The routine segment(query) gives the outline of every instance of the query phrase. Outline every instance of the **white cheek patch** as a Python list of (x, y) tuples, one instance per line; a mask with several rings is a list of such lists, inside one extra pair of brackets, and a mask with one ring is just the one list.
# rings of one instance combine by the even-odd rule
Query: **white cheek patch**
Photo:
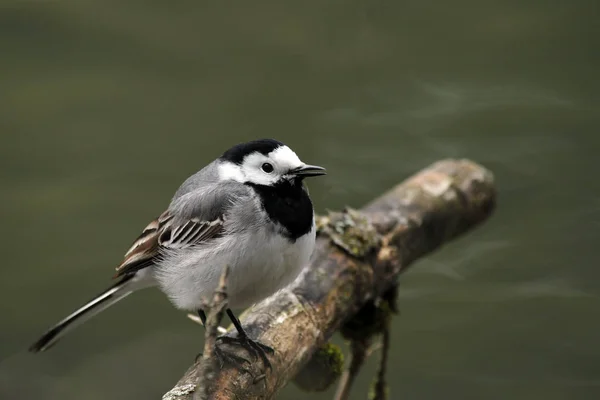
[(219, 178), (221, 181), (232, 180), (240, 182), (244, 182), (245, 178), (244, 179), (244, 174), (240, 166), (230, 162), (225, 162), (220, 164), (218, 170), (219, 174)]
[(267, 157), (259, 153), (254, 153), (245, 157), (243, 162), (242, 169), (245, 179), (250, 182), (263, 185), (269, 185), (273, 183), (277, 180), (277, 174), (275, 170), (272, 174), (265, 173), (260, 167), (263, 163), (271, 161)]
[(299, 158), (294, 151), (293, 151), (287, 146), (281, 146), (269, 153), (269, 157), (280, 167), (287, 170), (296, 168), (305, 165)]

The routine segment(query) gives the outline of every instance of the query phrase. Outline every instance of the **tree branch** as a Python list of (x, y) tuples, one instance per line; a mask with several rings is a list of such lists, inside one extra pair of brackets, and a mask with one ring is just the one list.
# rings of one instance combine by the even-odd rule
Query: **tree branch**
[[(397, 283), (398, 275), (416, 260), (471, 229), (491, 215), (495, 205), (495, 191), (492, 173), (469, 160), (446, 160), (437, 163), (415, 175), (367, 205), (359, 212), (347, 209), (318, 219), (319, 233), (312, 264), (292, 286), (258, 304), (243, 314), (241, 320), (249, 335), (276, 350), (274, 355), (268, 356), (274, 369), (265, 371), (260, 361), (238, 368), (226, 365), (216, 373), (211, 384), (211, 399), (269, 399), (298, 373), (317, 349), (321, 348), (340, 326), (350, 320), (368, 302), (380, 297)], [(192, 399), (197, 387), (201, 366), (197, 362), (165, 397), (171, 400)], [(249, 358), (241, 348), (239, 356)]]

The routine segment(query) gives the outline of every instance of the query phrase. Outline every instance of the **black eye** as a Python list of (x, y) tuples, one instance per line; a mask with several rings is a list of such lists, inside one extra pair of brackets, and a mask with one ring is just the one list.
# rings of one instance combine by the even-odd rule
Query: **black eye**
[(272, 164), (268, 163), (263, 163), (265, 164), (262, 164), (261, 168), (264, 172), (269, 173), (273, 172), (274, 168)]

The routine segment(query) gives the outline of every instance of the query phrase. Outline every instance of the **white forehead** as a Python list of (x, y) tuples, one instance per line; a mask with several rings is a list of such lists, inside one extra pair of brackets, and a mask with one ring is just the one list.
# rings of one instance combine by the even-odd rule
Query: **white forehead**
[(302, 161), (299, 158), (294, 151), (289, 148), (289, 147), (284, 145), (279, 147), (268, 154), (268, 157), (276, 163), (277, 165), (285, 167), (295, 168), (303, 165)]

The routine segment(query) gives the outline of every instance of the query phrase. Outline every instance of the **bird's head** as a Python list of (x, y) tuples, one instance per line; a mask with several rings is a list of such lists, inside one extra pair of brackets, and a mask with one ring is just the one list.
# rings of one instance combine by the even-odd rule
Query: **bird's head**
[(258, 185), (273, 186), (280, 182), (301, 183), (303, 179), (307, 177), (325, 175), (326, 171), (323, 167), (309, 165), (301, 161), (294, 151), (284, 144), (274, 139), (262, 139), (236, 145), (229, 149), (220, 157), (219, 176), (220, 180), (235, 180), (242, 183), (248, 183)]

